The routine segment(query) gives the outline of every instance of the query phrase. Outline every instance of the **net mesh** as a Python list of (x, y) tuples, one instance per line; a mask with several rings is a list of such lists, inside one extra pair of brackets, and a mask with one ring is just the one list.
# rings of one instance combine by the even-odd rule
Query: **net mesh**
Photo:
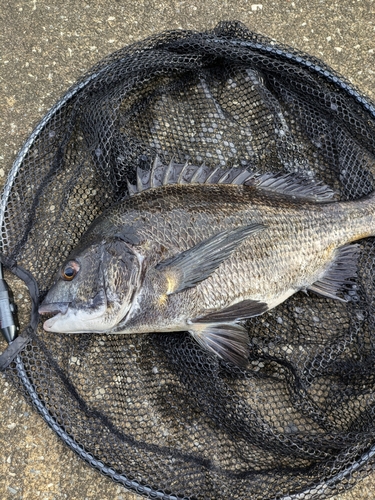
[[(250, 361), (246, 371), (207, 355), (188, 334), (100, 335), (61, 335), (30, 328), (31, 342), (5, 372), (34, 403), (38, 400), (50, 425), (70, 437), (69, 445), (88, 461), (118, 481), (149, 497), (203, 499), (306, 499), (331, 496), (373, 470), (375, 449), (374, 436), (375, 353), (374, 338), (374, 287), (375, 243), (370, 237), (361, 241), (357, 280), (348, 303), (298, 293), (273, 310), (247, 322), (250, 342)], [(41, 299), (50, 287), (56, 272), (88, 226), (102, 211), (127, 194), (127, 179), (134, 183), (136, 167), (148, 169), (157, 154), (162, 160), (214, 166), (244, 166), (259, 172), (285, 172), (320, 180), (335, 190), (341, 200), (357, 199), (374, 190), (375, 114), (367, 101), (321, 62), (251, 32), (239, 23), (227, 23), (203, 33), (176, 31), (165, 33), (127, 47), (107, 57), (82, 78), (49, 114), (31, 138), (6, 188), (2, 232), (3, 255), (32, 273), (38, 285)]]

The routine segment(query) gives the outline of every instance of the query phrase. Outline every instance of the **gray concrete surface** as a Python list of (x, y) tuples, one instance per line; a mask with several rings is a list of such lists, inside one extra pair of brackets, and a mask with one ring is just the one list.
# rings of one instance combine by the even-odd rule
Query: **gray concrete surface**
[[(15, 155), (35, 124), (76, 79), (100, 58), (124, 45), (166, 29), (179, 28), (203, 29), (214, 26), (219, 20), (238, 19), (253, 29), (319, 57), (348, 78), (365, 93), (374, 99), (375, 49), (375, 6), (373, 0), (340, 0), (328, 2), (323, 0), (238, 0), (234, 1), (224, 0), (138, 0), (87, 1), (51, 0), (2, 1), (0, 11), (0, 185), (4, 182)], [(92, 470), (63, 445), (36, 413), (4, 379), (0, 376), (0, 499), (25, 499), (61, 500), (111, 499), (120, 500), (138, 498)], [(342, 496), (340, 500), (357, 499), (371, 499), (375, 497), (375, 476), (370, 477)]]

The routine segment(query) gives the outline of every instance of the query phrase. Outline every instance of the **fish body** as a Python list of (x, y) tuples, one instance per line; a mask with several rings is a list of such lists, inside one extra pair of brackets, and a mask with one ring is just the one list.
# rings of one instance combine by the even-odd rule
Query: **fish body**
[(341, 301), (340, 290), (355, 273), (357, 246), (349, 243), (375, 234), (374, 205), (373, 194), (358, 201), (340, 202), (332, 201), (333, 192), (325, 186), (294, 181), (291, 176), (255, 175), (245, 170), (235, 169), (226, 172), (174, 164), (164, 167), (157, 160), (151, 173), (139, 172), (136, 188), (130, 186), (131, 195), (101, 215), (89, 228), (62, 268), (40, 309), (41, 313), (58, 312), (44, 323), (44, 328), (49, 331), (72, 333), (88, 332), (132, 333), (189, 331), (208, 350), (239, 365), (245, 365), (247, 356), (247, 333), (239, 321), (263, 313), (281, 303), (299, 290), (311, 290)]

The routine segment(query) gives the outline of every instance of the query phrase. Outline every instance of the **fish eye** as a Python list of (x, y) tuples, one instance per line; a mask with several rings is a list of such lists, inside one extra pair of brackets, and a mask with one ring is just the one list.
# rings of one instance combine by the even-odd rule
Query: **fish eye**
[(61, 272), (62, 278), (66, 281), (71, 281), (75, 277), (78, 272), (80, 267), (77, 261), (69, 261), (63, 268)]

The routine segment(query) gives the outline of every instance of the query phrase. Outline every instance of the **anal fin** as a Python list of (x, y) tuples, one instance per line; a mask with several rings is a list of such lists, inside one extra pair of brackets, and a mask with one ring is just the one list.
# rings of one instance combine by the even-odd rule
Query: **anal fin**
[(343, 291), (352, 283), (349, 279), (356, 276), (357, 264), (359, 249), (359, 244), (352, 244), (350, 245), (346, 245), (337, 249), (334, 258), (328, 266), (323, 276), (317, 281), (308, 287), (308, 289), (318, 294), (345, 302), (347, 301), (336, 294)]
[(246, 329), (241, 325), (233, 323), (194, 323), (189, 331), (191, 334), (203, 348), (216, 355), (223, 360), (231, 362), (237, 366), (244, 367), (248, 364), (249, 346), (248, 348), (249, 341)]

